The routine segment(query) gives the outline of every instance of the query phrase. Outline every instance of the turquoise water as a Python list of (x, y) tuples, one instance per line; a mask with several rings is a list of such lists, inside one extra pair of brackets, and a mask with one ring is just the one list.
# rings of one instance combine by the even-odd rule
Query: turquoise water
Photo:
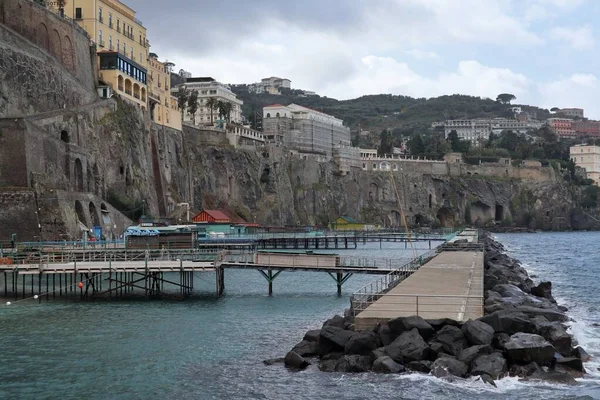
[[(5, 399), (232, 399), (289, 399), (480, 398), (566, 398), (571, 395), (583, 398), (599, 398), (598, 380), (589, 379), (576, 388), (547, 385), (534, 386), (511, 379), (500, 380), (498, 390), (471, 380), (446, 382), (424, 375), (382, 376), (371, 374), (327, 374), (319, 372), (313, 365), (301, 373), (290, 373), (280, 365), (263, 366), (262, 359), (282, 356), (301, 339), (306, 330), (320, 326), (324, 320), (348, 307), (350, 293), (377, 277), (354, 275), (344, 286), (343, 296), (337, 297), (335, 282), (326, 274), (299, 272), (281, 274), (274, 283), (274, 297), (267, 297), (267, 283), (257, 271), (225, 271), (225, 296), (218, 300), (213, 297), (215, 282), (214, 274), (195, 275), (196, 298), (184, 301), (119, 301), (75, 302), (71, 301), (23, 302), (0, 308), (0, 398)], [(380, 252), (379, 245), (371, 244), (343, 254), (381, 256), (409, 259), (412, 254), (403, 247), (387, 243)], [(543, 243), (547, 236), (540, 234), (527, 236), (503, 235), (502, 239), (516, 254), (536, 260), (540, 257), (533, 252), (518, 246), (524, 242)], [(570, 279), (574, 289), (555, 281), (555, 294), (568, 303), (580, 301), (576, 282)], [(558, 274), (566, 263), (549, 260), (543, 269), (549, 274)], [(590, 261), (588, 266), (594, 270), (579, 283), (591, 291), (589, 276), (597, 276), (599, 262)], [(582, 240), (597, 241), (600, 237), (581, 234), (573, 240), (574, 246)], [(559, 247), (552, 244), (549, 251), (559, 251)], [(589, 262), (575, 258), (573, 262), (583, 264)], [(562, 286), (569, 290), (561, 294)]]

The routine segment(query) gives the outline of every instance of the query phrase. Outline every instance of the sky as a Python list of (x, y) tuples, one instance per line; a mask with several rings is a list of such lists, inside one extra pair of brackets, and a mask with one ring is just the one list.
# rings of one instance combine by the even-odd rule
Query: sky
[(542, 107), (583, 107), (588, 118), (600, 119), (600, 56), (597, 43), (600, 27), (600, 0), (305, 0), (301, 1), (265, 0), (169, 0), (167, 10), (163, 0), (121, 0), (135, 10), (147, 29), (152, 52), (176, 64), (175, 70), (184, 69), (196, 76), (210, 76), (224, 83), (252, 83), (269, 76), (291, 78), (293, 88), (317, 91), (319, 95), (342, 99), (355, 98), (364, 95), (386, 93), (428, 98), (442, 95), (465, 94), (495, 99), (499, 93), (512, 93), (518, 98), (512, 103), (536, 105)]

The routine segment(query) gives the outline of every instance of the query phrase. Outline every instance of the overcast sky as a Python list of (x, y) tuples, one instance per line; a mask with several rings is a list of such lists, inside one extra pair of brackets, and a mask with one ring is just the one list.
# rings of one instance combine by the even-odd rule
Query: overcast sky
[(176, 71), (182, 68), (198, 76), (211, 76), (224, 83), (252, 83), (270, 75), (292, 79), (292, 87), (315, 91), (322, 95), (345, 100), (368, 94), (388, 93), (424, 97), (459, 93), (495, 98), (498, 93), (509, 92), (517, 96), (517, 102), (547, 107), (584, 107), (588, 117), (600, 119), (600, 55), (596, 41), (599, 33), (600, 1), (596, 0), (308, 0), (296, 1), (274, 0), (170, 0), (165, 11), (165, 2), (157, 0), (122, 0), (136, 10), (147, 29), (152, 51), (176, 64)]

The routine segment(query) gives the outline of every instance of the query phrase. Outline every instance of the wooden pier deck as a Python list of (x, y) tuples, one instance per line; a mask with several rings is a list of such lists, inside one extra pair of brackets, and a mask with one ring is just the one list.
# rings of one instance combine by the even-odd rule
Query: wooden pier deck
[(462, 251), (443, 251), (397, 285), (386, 292), (369, 296), (360, 294), (353, 296), (353, 306), (357, 313), (355, 317), (356, 328), (360, 330), (372, 328), (378, 323), (402, 316), (418, 315), (426, 319), (449, 318), (459, 321), (480, 318), (483, 314), (483, 282), (484, 264), (482, 251)]

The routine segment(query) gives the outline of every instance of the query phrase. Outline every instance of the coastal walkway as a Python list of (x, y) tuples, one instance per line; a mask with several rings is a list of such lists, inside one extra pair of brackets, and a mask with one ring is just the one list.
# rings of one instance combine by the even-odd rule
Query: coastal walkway
[(399, 317), (417, 315), (426, 319), (449, 318), (459, 321), (480, 318), (483, 314), (483, 281), (484, 267), (483, 246), (477, 244), (477, 231), (466, 231), (455, 239), (454, 244), (447, 243), (436, 256), (412, 273), (408, 274), (397, 274), (381, 279), (366, 286), (352, 296), (351, 305), (355, 315), (355, 323), (357, 330), (369, 329), (382, 322)]

